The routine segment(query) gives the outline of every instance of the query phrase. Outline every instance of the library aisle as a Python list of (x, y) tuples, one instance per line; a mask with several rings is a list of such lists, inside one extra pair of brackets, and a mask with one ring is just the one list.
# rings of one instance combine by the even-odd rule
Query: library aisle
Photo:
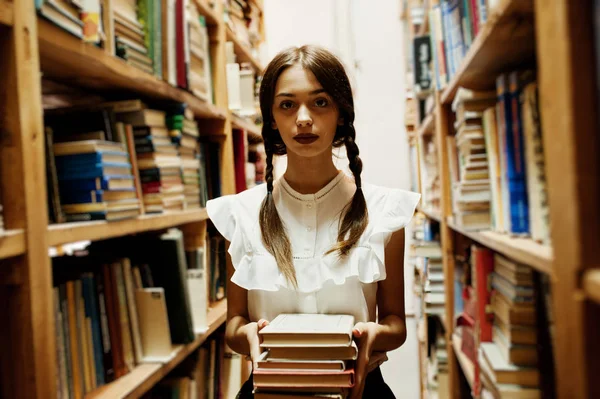
[[(268, 136), (263, 141), (263, 121), (258, 100), (265, 67), (276, 54), (291, 46), (314, 44), (328, 49), (341, 60), (352, 84), (357, 142), (364, 167), (363, 182), (421, 193), (421, 199), (405, 232), (404, 288), (407, 340), (381, 363), (382, 376), (397, 398), (570, 399), (600, 398), (600, 349), (600, 215), (599, 108), (600, 80), (600, 0), (54, 0), (0, 0), (0, 304), (0, 398), (110, 398), (233, 399), (253, 371), (253, 362), (226, 345), (229, 263), (227, 242), (209, 218), (206, 201), (266, 185)], [(261, 334), (265, 350), (256, 364), (255, 398), (345, 398), (354, 382), (357, 351), (351, 336), (355, 319), (347, 315), (308, 315), (324, 321), (318, 343), (277, 330), (277, 322)], [(334, 165), (351, 175), (345, 150), (333, 150)], [(286, 156), (274, 160), (276, 178), (286, 172)], [(325, 331), (324, 324), (335, 319), (335, 328)]]

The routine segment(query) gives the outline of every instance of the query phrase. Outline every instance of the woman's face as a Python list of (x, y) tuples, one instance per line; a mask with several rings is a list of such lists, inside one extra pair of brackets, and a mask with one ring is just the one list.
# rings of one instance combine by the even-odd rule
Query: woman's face
[(340, 118), (338, 109), (332, 98), (324, 90), (312, 72), (303, 68), (299, 65), (293, 65), (282, 72), (276, 84), (272, 113), (273, 117), (272, 128), (278, 130), (287, 149), (287, 153), (303, 157), (323, 156), (325, 154), (331, 155), (333, 139), (338, 125), (342, 125), (344, 121)]

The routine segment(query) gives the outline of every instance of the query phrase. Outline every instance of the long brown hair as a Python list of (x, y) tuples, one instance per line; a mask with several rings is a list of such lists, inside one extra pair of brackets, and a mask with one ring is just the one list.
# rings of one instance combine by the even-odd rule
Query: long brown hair
[(356, 244), (368, 224), (368, 213), (361, 182), (362, 162), (359, 156), (359, 150), (355, 140), (356, 132), (353, 124), (355, 119), (353, 99), (350, 82), (342, 64), (336, 56), (324, 49), (316, 46), (308, 45), (300, 47), (292, 47), (280, 53), (270, 62), (265, 71), (260, 88), (260, 106), (263, 118), (262, 136), (264, 141), (267, 162), (266, 173), (267, 195), (262, 204), (259, 218), (262, 237), (265, 247), (275, 258), (279, 268), (286, 278), (297, 287), (297, 282), (293, 263), (291, 245), (284, 225), (277, 211), (273, 197), (273, 155), (283, 155), (287, 153), (286, 147), (278, 130), (272, 128), (273, 116), (272, 111), (277, 80), (283, 71), (291, 66), (298, 64), (313, 73), (326, 92), (331, 96), (338, 107), (344, 125), (338, 125), (333, 142), (334, 147), (345, 145), (350, 169), (353, 174), (357, 188), (353, 197), (344, 209), (338, 232), (338, 241), (327, 253), (338, 252), (340, 257), (345, 257)]

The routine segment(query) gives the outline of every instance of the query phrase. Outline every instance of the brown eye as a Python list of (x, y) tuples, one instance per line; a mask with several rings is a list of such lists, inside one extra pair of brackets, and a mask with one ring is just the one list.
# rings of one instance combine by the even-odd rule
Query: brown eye
[(293, 103), (290, 101), (284, 101), (280, 103), (279, 107), (284, 110), (287, 110), (292, 108), (293, 107)]
[(315, 101), (315, 106), (319, 107), (320, 108), (326, 107), (329, 105), (329, 101), (326, 99), (324, 98), (320, 98)]

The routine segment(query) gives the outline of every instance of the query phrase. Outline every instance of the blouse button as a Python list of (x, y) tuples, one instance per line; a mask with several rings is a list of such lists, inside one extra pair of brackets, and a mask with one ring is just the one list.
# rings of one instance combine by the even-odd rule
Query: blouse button
[(307, 206), (310, 210), (313, 206), (313, 204), (312, 203), (308, 203)]
[(311, 227), (307, 227), (306, 229), (308, 232), (312, 231), (312, 228)]

